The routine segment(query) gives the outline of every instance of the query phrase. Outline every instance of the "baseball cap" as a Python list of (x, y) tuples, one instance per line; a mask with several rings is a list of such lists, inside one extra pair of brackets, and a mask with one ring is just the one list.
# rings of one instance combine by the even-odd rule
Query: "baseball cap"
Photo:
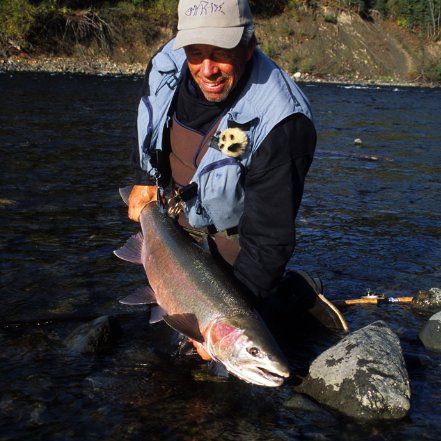
[(174, 45), (174, 49), (178, 49), (193, 44), (206, 44), (228, 49), (236, 47), (239, 43), (242, 37), (245, 26), (253, 24), (252, 14), (247, 0), (218, 0), (210, 1), (180, 0), (178, 6), (178, 31)]

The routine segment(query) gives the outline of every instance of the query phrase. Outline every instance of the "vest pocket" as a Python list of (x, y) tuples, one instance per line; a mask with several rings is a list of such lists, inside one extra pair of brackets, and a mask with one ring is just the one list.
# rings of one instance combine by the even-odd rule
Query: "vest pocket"
[(244, 191), (242, 181), (243, 173), (245, 168), (238, 159), (228, 157), (209, 163), (202, 168), (195, 178), (198, 185), (198, 196), (194, 199), (186, 204), (186, 214), (191, 225), (198, 228), (213, 224), (219, 232), (237, 226), (244, 209)]

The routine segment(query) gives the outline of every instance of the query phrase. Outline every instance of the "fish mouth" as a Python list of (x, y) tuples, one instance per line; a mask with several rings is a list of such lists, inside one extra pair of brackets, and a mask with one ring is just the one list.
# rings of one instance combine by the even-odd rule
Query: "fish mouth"
[(232, 369), (231, 365), (229, 370), (232, 374), (245, 381), (249, 383), (254, 384), (259, 386), (274, 387), (278, 387), (282, 385), (287, 378), (289, 378), (289, 372), (282, 371), (276, 372), (267, 369), (267, 368), (260, 366), (254, 366), (247, 369), (241, 368)]
[(278, 386), (282, 385), (285, 380), (285, 379), (289, 378), (289, 373), (276, 373), (268, 370), (262, 367), (258, 367), (257, 369), (260, 373), (260, 376), (267, 380), (266, 383), (270, 383), (276, 386)]

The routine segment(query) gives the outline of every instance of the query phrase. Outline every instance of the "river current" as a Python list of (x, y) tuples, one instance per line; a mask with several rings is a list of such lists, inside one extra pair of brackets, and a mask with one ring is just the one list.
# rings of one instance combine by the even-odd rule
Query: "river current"
[[(428, 317), (414, 313), (408, 305), (352, 306), (343, 310), (351, 331), (383, 319), (399, 337), (406, 358), (413, 360), (408, 367), (412, 390), (411, 412), (405, 419), (389, 423), (361, 423), (324, 408), (313, 411), (292, 409), (285, 403), (294, 395), (290, 382), (277, 389), (258, 388), (234, 379), (219, 379), (208, 376), (206, 364), (195, 357), (169, 357), (156, 351), (158, 335), (147, 322), (145, 309), (120, 305), (117, 300), (133, 292), (145, 280), (142, 268), (119, 260), (111, 253), (138, 229), (128, 218), (117, 188), (130, 183), (129, 157), (142, 78), (97, 76), (0, 73), (0, 227), (1, 278), (0, 377), (0, 440), (9, 440), (317, 440), (356, 441), (397, 440), (441, 440), (441, 355), (425, 350), (417, 335)], [(430, 287), (441, 287), (441, 89), (318, 84), (300, 84), (313, 106), (319, 137), (316, 156), (307, 179), (304, 198), (297, 224), (298, 245), (290, 266), (320, 273), (329, 299), (356, 298), (370, 291), (388, 295), (411, 296)], [(75, 354), (62, 341), (86, 317), (130, 313), (132, 318), (121, 321), (122, 335), (108, 351), (97, 355)], [(72, 317), (68, 320), (45, 322), (45, 317)]]

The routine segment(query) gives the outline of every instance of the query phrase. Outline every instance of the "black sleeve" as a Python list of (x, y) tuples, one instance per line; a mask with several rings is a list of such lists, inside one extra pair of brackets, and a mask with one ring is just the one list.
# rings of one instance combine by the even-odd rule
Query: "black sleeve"
[(245, 181), (245, 209), (239, 225), (239, 230), (241, 250), (234, 264), (234, 275), (254, 294), (260, 297), (265, 297), (274, 293), (295, 247), (295, 220), (302, 198), (305, 178), (312, 162), (316, 144), (316, 132), (313, 123), (303, 114), (295, 114), (282, 121), (270, 132), (253, 157)]

